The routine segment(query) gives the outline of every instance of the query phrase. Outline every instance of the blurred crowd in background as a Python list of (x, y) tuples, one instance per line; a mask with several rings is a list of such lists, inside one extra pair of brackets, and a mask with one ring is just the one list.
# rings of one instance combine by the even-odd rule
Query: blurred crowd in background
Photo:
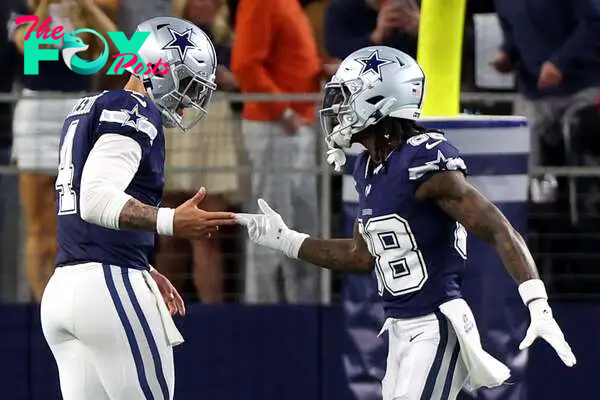
[[(41, 62), (39, 75), (23, 75), (23, 27), (14, 24), (18, 15), (52, 16), (52, 23), (74, 29), (91, 28), (98, 32), (123, 31), (130, 36), (138, 23), (152, 16), (171, 15), (186, 18), (201, 27), (214, 41), (218, 56), (217, 83), (221, 92), (278, 94), (313, 93), (316, 97), (298, 101), (253, 101), (222, 95), (209, 106), (209, 114), (191, 133), (167, 132), (167, 172), (164, 205), (175, 207), (204, 185), (209, 194), (202, 206), (209, 210), (254, 210), (255, 199), (265, 197), (295, 229), (314, 234), (323, 230), (322, 217), (326, 213), (335, 236), (340, 202), (339, 183), (334, 177), (328, 212), (319, 207), (323, 187), (319, 175), (321, 138), (317, 120), (318, 94), (341, 60), (355, 50), (373, 44), (392, 46), (416, 57), (421, 8), (418, 0), (4, 0), (0, 2), (0, 16), (6, 29), (0, 30), (0, 92), (27, 95), (17, 102), (0, 102), (0, 166), (17, 165), (17, 176), (8, 167), (0, 177), (0, 222), (4, 244), (0, 258), (0, 281), (6, 281), (17, 264), (24, 270), (33, 300), (38, 302), (53, 268), (56, 253), (54, 191), (59, 138), (63, 120), (80, 94), (122, 87), (125, 76), (106, 75), (106, 69), (91, 76), (74, 74), (61, 62)], [(598, 129), (598, 89), (600, 82), (600, 8), (595, 0), (468, 0), (465, 22), (462, 85), (463, 92), (516, 93), (509, 97), (481, 97), (463, 102), (465, 112), (526, 115), (532, 130), (532, 211), (530, 241), (545, 272), (560, 277), (553, 289), (566, 295), (597, 292), (599, 282), (592, 269), (598, 257), (593, 227), (600, 214), (600, 186), (594, 173), (583, 178), (563, 177), (547, 169), (535, 174), (539, 166), (599, 166), (600, 156), (595, 135)], [(320, 274), (316, 268), (283, 258), (278, 254), (246, 245), (242, 232), (233, 228), (215, 239), (191, 242), (161, 237), (154, 263), (191, 300), (213, 303), (240, 301), (251, 303), (312, 303), (320, 301)], [(23, 227), (22, 241), (9, 198), (17, 189)], [(101, 50), (93, 36), (81, 38), (90, 46), (82, 58), (95, 59)], [(488, 67), (498, 84), (483, 84), (484, 67)], [(591, 277), (583, 283), (573, 278), (577, 275)]]

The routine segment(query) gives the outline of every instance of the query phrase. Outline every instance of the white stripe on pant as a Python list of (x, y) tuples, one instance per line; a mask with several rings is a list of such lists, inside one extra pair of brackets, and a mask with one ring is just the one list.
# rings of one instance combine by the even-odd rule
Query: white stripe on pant
[(460, 356), (460, 349), (456, 335), (451, 325), (441, 313), (437, 312), (432, 314), (410, 319), (388, 319), (386, 323), (389, 339), (389, 343), (386, 373), (382, 383), (382, 394), (383, 400), (454, 400), (467, 379), (467, 370)]
[(58, 365), (61, 390), (64, 400), (135, 400), (140, 399), (169, 400), (174, 398), (174, 369), (172, 348), (168, 345), (155, 297), (150, 290), (141, 271), (96, 263), (88, 263), (57, 268), (47, 286), (42, 300), (41, 315), (43, 332)]

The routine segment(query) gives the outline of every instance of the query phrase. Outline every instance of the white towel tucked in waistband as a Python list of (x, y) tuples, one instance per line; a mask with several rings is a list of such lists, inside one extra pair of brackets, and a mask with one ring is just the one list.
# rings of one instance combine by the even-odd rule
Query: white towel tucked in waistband
[(157, 300), (158, 307), (166, 337), (169, 345), (174, 347), (184, 342), (185, 341), (175, 325), (161, 294), (157, 284), (151, 276), (149, 272), (143, 270), (143, 275), (146, 281)]
[(438, 307), (450, 322), (456, 333), (460, 346), (462, 359), (466, 366), (469, 372), (470, 386), (476, 389), (482, 387), (494, 387), (503, 384), (510, 376), (510, 371), (508, 367), (493, 357), (482, 348), (480, 337), (471, 309), (463, 299), (454, 299), (443, 304)]

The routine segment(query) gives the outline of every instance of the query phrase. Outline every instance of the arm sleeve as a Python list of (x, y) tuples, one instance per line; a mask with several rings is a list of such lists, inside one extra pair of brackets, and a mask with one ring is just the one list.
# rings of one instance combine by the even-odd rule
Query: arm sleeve
[(84, 221), (111, 229), (119, 229), (119, 218), (121, 211), (131, 196), (125, 193), (125, 189), (129, 186), (140, 164), (142, 157), (142, 150), (138, 142), (129, 137), (118, 134), (104, 134), (96, 142), (89, 154), (82, 172), (80, 192), (80, 209), (81, 217)]
[(549, 59), (563, 74), (568, 74), (573, 67), (578, 59), (585, 58), (591, 55), (597, 55), (600, 51), (600, 5), (598, 0), (574, 0), (572, 5), (577, 19), (577, 26), (566, 40)]
[(419, 184), (425, 182), (435, 173), (445, 171), (460, 171), (467, 174), (467, 167), (457, 148), (450, 144), (446, 139), (442, 140), (431, 137), (426, 141), (415, 146), (413, 155), (409, 162), (409, 166), (408, 170), (409, 176), (409, 180)]
[(324, 39), (326, 49), (331, 56), (343, 59), (358, 49), (372, 45), (370, 37), (370, 32), (362, 33), (357, 33), (352, 22), (353, 10), (349, 8), (346, 2), (342, 0), (335, 0), (330, 3), (326, 12)]
[[(231, 68), (238, 79), (241, 88), (244, 92), (263, 93), (282, 93), (282, 89), (277, 85), (269, 75), (265, 67), (275, 32), (273, 25), (273, 18), (270, 1), (248, 1), (241, 1), (237, 11), (235, 32), (236, 36), (232, 50)], [(273, 104), (276, 115), (281, 115), (290, 106), (290, 102), (279, 101)]]

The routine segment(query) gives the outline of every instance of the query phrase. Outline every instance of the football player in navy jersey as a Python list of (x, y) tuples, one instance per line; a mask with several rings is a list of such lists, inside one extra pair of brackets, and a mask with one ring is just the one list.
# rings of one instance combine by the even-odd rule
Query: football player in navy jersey
[(258, 203), (263, 214), (237, 214), (238, 221), (247, 226), (250, 239), (256, 243), (281, 251), (289, 257), (302, 259), (321, 267), (336, 270), (360, 272), (375, 272), (386, 315), (383, 331), (389, 331), (389, 344), (386, 374), (382, 382), (383, 399), (432, 400), (454, 399), (469, 377), (473, 387), (501, 385), (510, 375), (508, 368), (483, 350), (471, 310), (461, 297), (461, 280), (466, 258), (466, 231), (471, 232), (495, 248), (508, 271), (518, 283), (518, 291), (530, 311), (531, 323), (520, 348), (528, 347), (538, 336), (547, 341), (566, 365), (573, 366), (576, 360), (548, 305), (546, 291), (524, 240), (495, 206), (477, 191), (465, 178), (466, 166), (458, 151), (441, 132), (425, 130), (414, 122), (419, 118), (425, 89), (424, 73), (414, 59), (398, 50), (382, 46), (374, 46), (359, 50), (347, 57), (326, 87), (320, 116), (328, 147), (328, 161), (339, 169), (346, 163), (343, 149), (360, 142), (366, 149), (357, 159), (353, 174), (359, 196), (359, 209), (352, 239), (318, 239), (289, 229), (280, 216), (262, 199)]
[(169, 314), (185, 312), (184, 303), (169, 281), (149, 265), (149, 258), (154, 250), (155, 233), (197, 239), (209, 235), (221, 226), (236, 224), (231, 213), (202, 211), (201, 205), (205, 192), (203, 188), (191, 199), (175, 209), (159, 207), (164, 185), (165, 141), (163, 126), (179, 127), (184, 131), (195, 125), (204, 114), (215, 85), (216, 56), (212, 43), (201, 30), (189, 22), (177, 18), (159, 17), (143, 22), (136, 30), (150, 33), (139, 53), (144, 64), (154, 67), (156, 73), (138, 76), (133, 73), (123, 90), (108, 91), (81, 99), (66, 118), (62, 132), (56, 188), (56, 209), (58, 216), (58, 253), (55, 271), (42, 295), (41, 314), (43, 332), (57, 362), (63, 400), (123, 399), (172, 399), (174, 395), (174, 368), (172, 347), (183, 341)]

